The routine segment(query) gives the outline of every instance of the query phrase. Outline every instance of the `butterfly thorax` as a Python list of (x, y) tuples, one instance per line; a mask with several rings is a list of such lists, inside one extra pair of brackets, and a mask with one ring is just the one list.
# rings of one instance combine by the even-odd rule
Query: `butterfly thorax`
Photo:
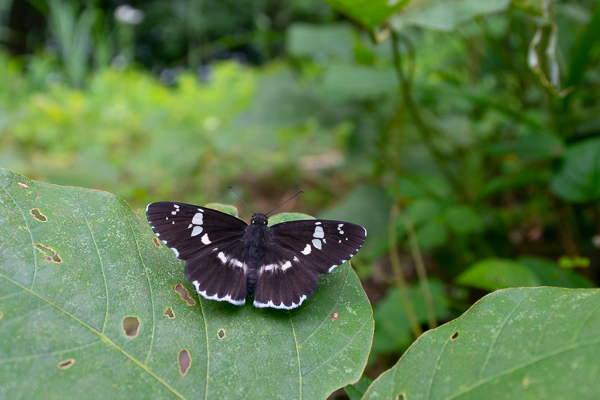
[(248, 263), (247, 278), (248, 296), (253, 295), (255, 286), (260, 274), (260, 268), (264, 263), (265, 254), (270, 240), (270, 229), (267, 225), (267, 217), (262, 214), (256, 214), (252, 219), (251, 224), (247, 226), (242, 240), (246, 251)]

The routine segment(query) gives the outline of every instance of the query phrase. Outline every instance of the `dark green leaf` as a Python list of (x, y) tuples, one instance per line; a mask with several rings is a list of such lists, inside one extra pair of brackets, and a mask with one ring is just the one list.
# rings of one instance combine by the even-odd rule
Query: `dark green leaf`
[(357, 383), (353, 385), (349, 385), (344, 388), (350, 400), (360, 400), (372, 382), (372, 380), (366, 376), (363, 375)]
[[(0, 398), (13, 399), (49, 398), (324, 398), (333, 391), (358, 380), (366, 362), (373, 335), (372, 311), (356, 275), (348, 263), (320, 278), (318, 291), (301, 307), (290, 312), (270, 309), (257, 309), (248, 304), (242, 307), (198, 298), (183, 272), (183, 263), (152, 234), (143, 214), (135, 215), (124, 201), (106, 192), (39, 183), (0, 168)], [(291, 220), (295, 215), (281, 214), (273, 217), (274, 221)], [(333, 312), (338, 312), (338, 319), (332, 320)]]
[(567, 201), (574, 202), (588, 202), (600, 199), (600, 138), (594, 138), (580, 142), (568, 147), (563, 155), (564, 164), (560, 170), (554, 176), (551, 182), (551, 189), (558, 196)]
[(548, 398), (593, 399), (600, 397), (600, 382), (598, 378), (598, 360), (600, 356), (600, 319), (598, 309), (600, 302), (600, 290), (590, 289), (535, 288), (519, 288), (498, 291), (483, 298), (461, 317), (437, 329), (427, 332), (419, 338), (394, 367), (375, 380), (365, 394), (364, 400), (395, 399), (403, 393), (405, 399), (417, 400), (426, 399), (544, 399)]
[(567, 86), (578, 86), (582, 81), (585, 75), (585, 71), (588, 67), (590, 54), (600, 40), (600, 3), (597, 1), (592, 11), (592, 17), (577, 37), (571, 51), (569, 63), (569, 77), (567, 82)]
[(535, 257), (520, 257), (517, 261), (532, 272), (537, 276), (542, 286), (550, 286), (572, 288), (592, 288), (596, 286), (593, 283), (575, 271), (562, 269), (554, 262)]

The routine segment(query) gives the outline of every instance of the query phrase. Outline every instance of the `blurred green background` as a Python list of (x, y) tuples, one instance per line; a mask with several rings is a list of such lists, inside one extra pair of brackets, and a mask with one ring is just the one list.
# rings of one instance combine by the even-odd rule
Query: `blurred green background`
[(422, 331), (455, 318), (488, 291), (515, 286), (595, 287), (600, 280), (600, 4), (595, 1), (471, 0), (438, 0), (374, 2), (302, 0), (285, 1), (211, 0), (134, 1), (0, 0), (0, 166), (45, 182), (106, 190), (125, 198), (135, 210), (152, 201), (169, 200), (203, 204), (209, 202), (239, 203), (227, 187), (233, 185), (255, 210), (268, 211), (299, 190), (306, 192), (282, 208), (365, 225), (369, 232), (366, 245), (352, 262), (372, 303), (376, 321), (375, 337), (367, 375), (372, 378), (391, 366)]

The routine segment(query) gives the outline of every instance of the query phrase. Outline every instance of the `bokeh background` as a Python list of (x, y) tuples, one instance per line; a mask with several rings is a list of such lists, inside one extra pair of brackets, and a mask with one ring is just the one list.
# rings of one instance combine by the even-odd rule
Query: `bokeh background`
[[(392, 365), (421, 332), (457, 317), (484, 294), (503, 287), (528, 286), (595, 287), (600, 280), (600, 6), (596, 1), (472, 0), (438, 0), (373, 2), (304, 0), (273, 1), (225, 0), (77, 1), (63, 0), (0, 0), (0, 166), (44, 182), (106, 190), (121, 196), (136, 210), (151, 201), (218, 202), (242, 205), (227, 188), (232, 185), (256, 211), (268, 211), (300, 189), (305, 193), (281, 208), (364, 225), (370, 231), (366, 244), (352, 262), (374, 307), (376, 326), (373, 347), (366, 375), (373, 379)], [(251, 212), (240, 207), (241, 216), (248, 218)]]

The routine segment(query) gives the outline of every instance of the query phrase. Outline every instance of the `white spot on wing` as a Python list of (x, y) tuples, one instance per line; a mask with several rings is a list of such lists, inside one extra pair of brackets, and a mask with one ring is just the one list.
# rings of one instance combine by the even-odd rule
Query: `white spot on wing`
[(321, 222), (315, 222), (315, 225), (321, 225)]
[(201, 213), (196, 213), (193, 218), (192, 221), (193, 224), (196, 225), (202, 225), (203, 223), (203, 214)]
[(209, 239), (208, 234), (206, 233), (202, 236), (201, 240), (203, 244), (207, 245), (212, 243)]
[(312, 242), (313, 246), (318, 249), (321, 250), (322, 246), (321, 241), (318, 239), (313, 239)]
[(297, 262), (300, 260), (295, 256), (294, 255), (293, 261)]
[(260, 269), (264, 269), (266, 271), (274, 271), (277, 267), (277, 265), (275, 264), (269, 264)]
[(171, 250), (175, 253), (176, 257), (179, 257), (179, 253), (177, 249), (175, 248), (171, 248)]
[(292, 267), (292, 265), (290, 261), (286, 261), (281, 267), (282, 271), (284, 271)]
[(176, 215), (177, 212), (176, 211), (172, 211), (171, 213), (172, 215)]
[(189, 229), (194, 225), (191, 224), (189, 224), (187, 229)]
[(200, 226), (194, 226), (193, 230), (192, 231), (191, 236), (196, 236), (203, 232), (203, 228)]
[(330, 273), (339, 265), (333, 265), (329, 268), (328, 272)]
[(240, 261), (236, 259), (231, 259), (231, 264), (232, 264), (236, 267), (243, 268), (244, 264)]
[(311, 253), (311, 248), (310, 244), (307, 244), (305, 248), (301, 253), (305, 255), (307, 255)]
[(324, 236), (324, 232), (322, 227), (321, 226), (317, 226), (315, 229), (313, 236), (313, 237), (318, 238), (323, 238)]
[(225, 264), (227, 263), (227, 258), (223, 252), (219, 252), (218, 257), (224, 265)]
[(149, 206), (153, 203), (149, 203), (146, 207), (146, 214), (148, 212)]

